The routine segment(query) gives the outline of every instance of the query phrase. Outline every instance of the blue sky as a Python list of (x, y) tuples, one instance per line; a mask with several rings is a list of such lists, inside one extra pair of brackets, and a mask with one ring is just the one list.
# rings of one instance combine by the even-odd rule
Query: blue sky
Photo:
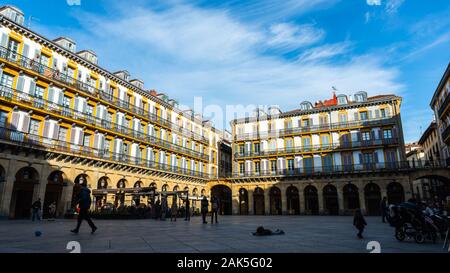
[[(18, 0), (0, 2), (15, 5), (24, 11), (32, 29), (50, 38), (68, 36), (76, 40), (78, 49), (91, 49), (97, 53), (100, 65), (112, 71), (127, 69), (133, 76), (144, 80), (146, 88), (163, 92), (189, 106), (193, 105), (195, 96), (202, 96), (203, 106), (244, 104), (279, 105), (283, 111), (295, 109), (302, 100), (313, 101), (327, 99), (332, 95), (332, 86), (337, 87), (338, 93), (351, 94), (363, 89), (371, 95), (395, 93), (403, 97), (402, 118), (406, 142), (416, 141), (433, 118), (429, 103), (450, 59), (450, 0), (325, 0), (193, 1), (171, 0), (162, 1), (92, 0), (80, 0), (80, 5), (68, 5), (78, 0), (63, 0), (41, 1)], [(216, 121), (216, 127), (223, 128), (229, 121), (220, 122)]]

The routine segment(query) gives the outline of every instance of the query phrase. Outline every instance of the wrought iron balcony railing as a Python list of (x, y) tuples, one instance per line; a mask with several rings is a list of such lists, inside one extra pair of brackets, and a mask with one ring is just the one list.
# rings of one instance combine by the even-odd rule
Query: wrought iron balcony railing
[(107, 120), (98, 118), (87, 113), (81, 112), (59, 104), (40, 98), (0, 84), (0, 99), (2, 98), (15, 103), (24, 103), (36, 108), (39, 108), (48, 111), (70, 118), (79, 120), (96, 127), (101, 127), (105, 129), (114, 131), (125, 135), (132, 136), (143, 141), (149, 142), (153, 144), (158, 145), (176, 152), (181, 152), (188, 155), (208, 160), (210, 158), (207, 154), (200, 152), (181, 146), (151, 135), (147, 135), (143, 133)]
[(76, 79), (70, 76), (65, 73), (42, 64), (37, 60), (33, 60), (9, 49), (2, 46), (0, 46), (0, 58), (26, 69), (31, 70), (46, 78), (57, 82), (82, 92), (84, 94), (90, 96), (98, 97), (110, 103), (114, 107), (120, 107), (139, 115), (145, 118), (149, 118), (159, 124), (167, 127), (185, 135), (186, 136), (205, 143), (208, 143), (208, 139), (201, 135), (179, 126), (171, 121), (158, 116), (140, 107), (131, 106), (129, 102), (125, 101), (113, 96), (103, 90), (98, 89), (89, 84)]
[(380, 126), (395, 123), (395, 118), (390, 116), (382, 118), (353, 121), (332, 123), (321, 125), (304, 126), (302, 127), (288, 128), (276, 130), (257, 132), (253, 133), (239, 134), (235, 135), (235, 140), (237, 141), (278, 137), (303, 133), (308, 133), (316, 131), (331, 130), (346, 129), (355, 127), (368, 126)]
[(0, 140), (8, 143), (17, 145), (25, 148), (29, 147), (35, 149), (53, 152), (58, 152), (67, 153), (75, 155), (86, 156), (92, 158), (113, 161), (137, 166), (150, 168), (162, 171), (169, 171), (179, 174), (192, 176), (206, 179), (210, 177), (208, 173), (201, 172), (157, 162), (152, 160), (147, 160), (142, 158), (132, 157), (128, 155), (115, 153), (84, 146), (79, 144), (62, 141), (22, 132), (4, 127), (0, 127)]
[(356, 141), (350, 142), (336, 143), (317, 145), (312, 145), (292, 147), (288, 147), (276, 149), (263, 150), (259, 151), (243, 152), (238, 152), (234, 154), (235, 158), (239, 158), (261, 156), (265, 156), (283, 154), (295, 154), (317, 152), (328, 151), (332, 150), (333, 151), (356, 148), (364, 148), (373, 146), (386, 145), (398, 144), (398, 138), (387, 138), (383, 139), (377, 139), (365, 141)]

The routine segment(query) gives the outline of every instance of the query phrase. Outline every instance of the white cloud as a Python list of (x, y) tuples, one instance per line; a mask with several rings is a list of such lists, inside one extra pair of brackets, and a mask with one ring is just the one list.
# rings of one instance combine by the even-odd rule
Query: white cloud
[[(183, 5), (156, 11), (143, 7), (133, 7), (133, 16), (129, 16), (124, 7), (116, 7), (118, 11), (107, 11), (106, 15), (86, 14), (76, 14), (85, 33), (64, 33), (75, 38), (80, 48), (91, 48), (99, 54), (99, 62), (112, 70), (125, 69), (129, 70), (133, 77), (143, 78), (146, 87), (166, 92), (169, 96), (179, 100), (181, 104), (192, 104), (194, 96), (203, 96), (203, 105), (218, 104), (224, 106), (228, 104), (278, 104), (285, 110), (297, 108), (300, 101), (305, 100), (313, 101), (331, 97), (331, 86), (335, 86), (343, 92), (349, 94), (359, 90), (366, 90), (370, 94), (397, 93), (403, 89), (397, 82), (398, 70), (391, 68), (385, 68), (376, 55), (362, 56), (351, 58), (337, 64), (323, 61), (348, 51), (350, 46), (346, 42), (321, 46), (304, 51), (303, 57), (307, 62), (287, 59), (277, 55), (267, 53), (267, 46), (290, 48), (317, 43), (324, 35), (323, 30), (317, 29), (312, 25), (274, 24), (271, 32), (265, 27), (234, 19), (225, 9), (206, 9)], [(228, 125), (228, 120), (221, 124), (215, 124), (220, 128)]]
[(374, 5), (378, 6), (381, 5), (381, 0), (366, 0), (367, 5), (373, 6)]
[(396, 13), (397, 11), (404, 2), (406, 0), (388, 0), (386, 4), (386, 12), (390, 14)]
[(309, 24), (301, 25), (297, 25), (286, 23), (280, 23), (278, 24), (273, 24), (270, 28), (271, 37), (269, 37), (268, 41), (268, 45), (288, 49), (294, 49), (305, 46), (311, 45), (318, 42), (322, 40), (325, 35), (325, 31), (315, 28), (314, 25)]
[(299, 60), (302, 62), (315, 62), (329, 59), (333, 57), (341, 55), (349, 51), (351, 44), (350, 42), (340, 42), (342, 43), (327, 44), (312, 48), (305, 51), (300, 55)]

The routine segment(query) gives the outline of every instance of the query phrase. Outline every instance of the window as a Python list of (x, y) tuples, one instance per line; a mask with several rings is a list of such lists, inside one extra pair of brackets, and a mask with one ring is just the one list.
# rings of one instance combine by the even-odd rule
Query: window
[(85, 134), (84, 137), (83, 146), (87, 147), (91, 147), (90, 146), (91, 135), (87, 134)]
[(387, 110), (386, 112), (387, 109), (382, 109), (380, 110), (381, 116), (382, 118), (386, 118), (387, 116), (387, 112), (386, 114)]
[(328, 135), (322, 135), (321, 138), (322, 147), (325, 148), (329, 148), (330, 144), (330, 136)]
[(276, 172), (277, 168), (277, 164), (276, 160), (269, 161), (271, 162), (271, 170), (272, 172)]
[(310, 120), (308, 119), (303, 119), (302, 122), (302, 127), (308, 127), (312, 124), (310, 124)]
[(65, 142), (67, 138), (67, 135), (68, 129), (63, 127), (60, 127), (58, 134), (58, 140), (61, 141)]
[(3, 73), (1, 80), (1, 85), (4, 86), (9, 87), (7, 88), (12, 88), (13, 83), (14, 79), (14, 77), (13, 76), (6, 73)]
[(103, 149), (105, 154), (109, 154), (110, 149), (110, 145), (111, 141), (109, 140), (105, 140), (104, 148)]
[(42, 54), (40, 58), (40, 64), (42, 64), (44, 66), (48, 66), (49, 64), (49, 57), (43, 54)]
[(239, 154), (243, 155), (245, 151), (244, 145), (240, 144), (242, 145), (239, 145)]
[(19, 44), (17, 41), (11, 39), (8, 44), (8, 50), (10, 51), (10, 55), (9, 57), (14, 60), (16, 60), (18, 55), (17, 56)]
[(302, 144), (305, 152), (306, 151), (307, 151), (311, 149), (311, 139), (308, 137), (306, 137), (302, 139)]
[(361, 135), (363, 141), (369, 141), (370, 139), (370, 132), (368, 131), (364, 132), (362, 132)]
[(384, 139), (388, 139), (392, 138), (392, 130), (390, 129), (387, 129), (383, 130), (383, 137)]
[(292, 149), (293, 147), (293, 140), (291, 139), (286, 139), (285, 146), (286, 144), (286, 149)]
[(40, 122), (39, 120), (31, 119), (30, 122), (29, 134), (32, 135), (38, 136), (39, 134), (39, 128)]
[(328, 124), (328, 117), (326, 116), (320, 116), (319, 119), (319, 125), (324, 125)]
[(360, 120), (367, 120), (368, 118), (368, 114), (365, 110), (364, 112), (360, 112)]
[(243, 174), (245, 170), (244, 165), (244, 163), (239, 163), (239, 173), (242, 174)]
[(292, 127), (292, 122), (293, 121), (289, 120), (287, 121), (286, 122), (286, 129), (291, 129)]
[(255, 168), (255, 172), (258, 173), (260, 172), (260, 162), (255, 162), (255, 166), (254, 164)]
[(255, 154), (259, 154), (260, 152), (260, 143), (254, 143), (254, 152)]
[(352, 153), (343, 153), (342, 156), (342, 162), (344, 170), (345, 171), (351, 171), (352, 169), (352, 157), (353, 159)]
[(6, 126), (6, 125), (8, 114), (7, 112), (0, 111), (0, 128), (5, 128)]
[(238, 135), (243, 135), (244, 133), (244, 131), (242, 127), (239, 127), (238, 130)]
[(332, 157), (331, 155), (327, 155), (322, 157), (323, 163), (323, 171), (326, 172), (331, 172), (333, 169), (332, 161)]
[(294, 170), (294, 159), (288, 159), (288, 170)]
[(347, 98), (344, 96), (338, 96), (338, 105), (348, 104), (347, 103)]
[(313, 158), (311, 157), (307, 157), (303, 159), (305, 172), (308, 173), (306, 174), (312, 173), (313, 169)]
[(339, 121), (340, 123), (344, 123), (347, 122), (347, 117), (346, 113), (340, 113), (339, 116)]

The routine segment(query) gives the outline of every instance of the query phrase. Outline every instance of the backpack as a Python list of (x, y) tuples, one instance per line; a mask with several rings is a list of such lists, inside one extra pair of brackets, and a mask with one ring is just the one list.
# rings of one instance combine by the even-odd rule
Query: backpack
[(87, 208), (89, 208), (91, 204), (90, 190), (88, 189), (83, 189), (80, 191), (79, 200), (80, 207)]
[(217, 200), (215, 200), (212, 205), (212, 207), (214, 210), (218, 209), (218, 204)]

